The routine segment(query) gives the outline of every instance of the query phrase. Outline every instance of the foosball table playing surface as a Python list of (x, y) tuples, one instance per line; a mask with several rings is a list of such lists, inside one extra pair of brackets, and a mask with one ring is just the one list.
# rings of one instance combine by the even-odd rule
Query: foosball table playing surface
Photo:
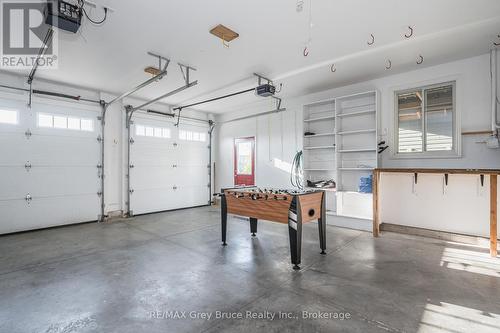
[(227, 219), (227, 215), (231, 214), (248, 217), (250, 222), (250, 231), (254, 237), (257, 232), (257, 223), (259, 219), (286, 224), (288, 224), (289, 237), (291, 256), (291, 261), (295, 270), (300, 269), (301, 255), (302, 225), (309, 222), (318, 221), (319, 239), (321, 254), (326, 254), (326, 222), (325, 195), (324, 191), (312, 190), (288, 190), (266, 189), (255, 187), (241, 187), (239, 188), (229, 188), (223, 189), (219, 195), (221, 198), (221, 215), (222, 243), (226, 247)]

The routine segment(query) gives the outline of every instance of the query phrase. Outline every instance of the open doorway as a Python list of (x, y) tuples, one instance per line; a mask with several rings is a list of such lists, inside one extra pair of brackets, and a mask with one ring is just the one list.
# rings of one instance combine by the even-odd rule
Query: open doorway
[(234, 143), (234, 186), (250, 186), (255, 185), (255, 137), (248, 137), (244, 138), (235, 138)]

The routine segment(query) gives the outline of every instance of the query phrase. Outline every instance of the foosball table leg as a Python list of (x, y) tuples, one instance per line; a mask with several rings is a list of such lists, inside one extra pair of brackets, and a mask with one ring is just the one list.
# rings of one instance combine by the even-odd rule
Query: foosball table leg
[(225, 246), (227, 245), (226, 241), (227, 227), (227, 203), (224, 194), (221, 198), (221, 225), (222, 241), (222, 245)]
[(250, 230), (252, 234), (252, 236), (256, 236), (257, 230), (257, 222), (258, 222), (257, 218), (254, 218), (250, 217)]
[(300, 270), (301, 256), (301, 250), (302, 228), (302, 221), (301, 217), (299, 204), (298, 199), (294, 198), (290, 207), (289, 214), (288, 222), (289, 230), (290, 250), (291, 254), (291, 261), (294, 266), (293, 267), (294, 270)]
[(318, 219), (318, 225), (319, 235), (321, 254), (325, 255), (326, 254), (325, 249), (326, 251), (326, 193), (323, 193), (321, 208), (321, 218)]

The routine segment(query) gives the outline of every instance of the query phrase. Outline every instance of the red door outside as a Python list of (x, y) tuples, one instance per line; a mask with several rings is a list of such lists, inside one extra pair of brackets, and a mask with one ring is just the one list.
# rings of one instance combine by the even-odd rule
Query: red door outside
[(234, 141), (234, 186), (251, 186), (255, 185), (255, 137), (248, 137), (246, 138), (236, 138)]

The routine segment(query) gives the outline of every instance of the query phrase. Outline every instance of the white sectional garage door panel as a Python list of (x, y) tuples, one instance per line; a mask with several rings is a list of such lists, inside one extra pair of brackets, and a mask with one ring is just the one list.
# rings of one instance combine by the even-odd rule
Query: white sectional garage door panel
[[(131, 129), (133, 142), (131, 146), (131, 166), (130, 179), (132, 192), (130, 196), (130, 208), (133, 215), (204, 205), (208, 203), (209, 190), (207, 186), (209, 181), (208, 168), (209, 151), (208, 146), (208, 126), (180, 125), (180, 129), (183, 129), (205, 133), (205, 141), (188, 141), (179, 139), (179, 129), (173, 125), (172, 121), (163, 120), (138, 114), (134, 119)], [(170, 138), (141, 135), (137, 135), (137, 127), (146, 127), (160, 129), (169, 129)]]
[[(100, 212), (100, 198), (97, 194), (100, 190), (99, 168), (100, 160), (100, 145), (97, 139), (100, 133), (97, 119), (99, 108), (82, 109), (76, 106), (60, 106), (48, 105), (37, 102), (31, 110), (27, 108), (24, 101), (5, 100), (0, 99), (0, 109), (18, 110), (19, 119), (17, 125), (0, 124), (0, 197), (0, 233), (5, 233), (96, 220)], [(92, 119), (94, 130), (90, 132), (74, 130), (37, 127), (37, 113)], [(32, 200), (25, 200), (28, 195)], [(27, 130), (32, 135), (26, 135)]]

